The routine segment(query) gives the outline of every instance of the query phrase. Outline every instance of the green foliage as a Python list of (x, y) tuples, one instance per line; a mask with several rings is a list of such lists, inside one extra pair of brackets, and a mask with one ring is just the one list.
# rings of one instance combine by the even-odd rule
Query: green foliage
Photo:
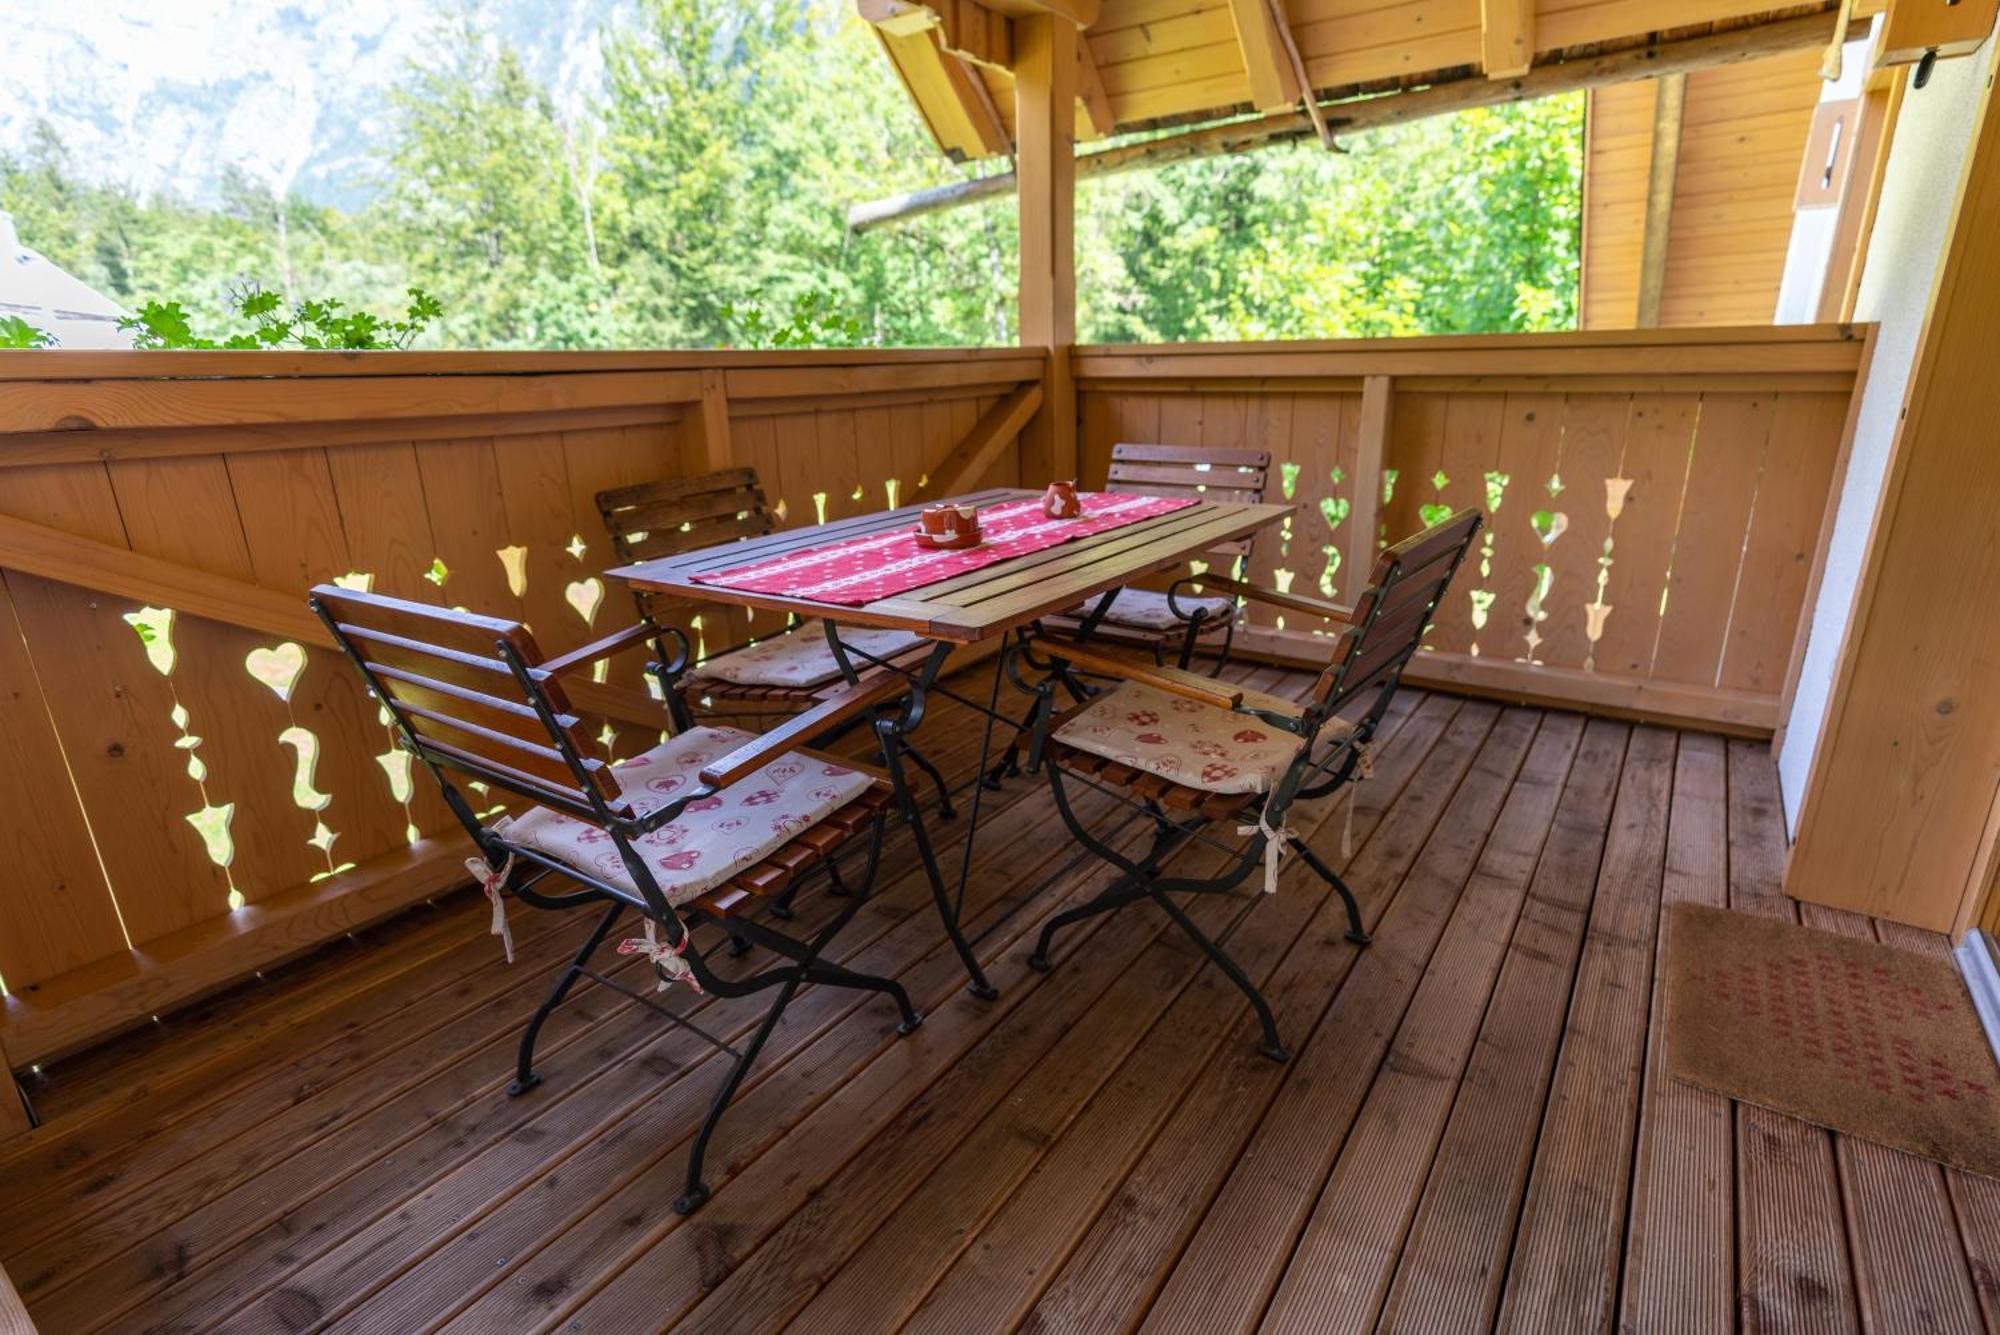
[(759, 303), (726, 304), (720, 314), (731, 333), (733, 346), (758, 349), (856, 346), (863, 342), (864, 329), (858, 317), (840, 310), (826, 294), (814, 291), (798, 294), (785, 318), (772, 318)]
[(0, 349), (34, 349), (51, 348), (57, 346), (57, 341), (53, 335), (18, 316), (0, 316)]
[[(1006, 344), (1015, 340), (1016, 221), (1010, 196), (855, 236), (843, 224), (847, 205), (1003, 168), (944, 160), (869, 30), (842, 0), (635, 0), (634, 11), (604, 35), (603, 93), (587, 105), (561, 105), (465, 7), (389, 98), (391, 132), (375, 202), (355, 214), (325, 209), (233, 172), (212, 209), (80, 183), (54, 132), (43, 126), (18, 158), (0, 155), (0, 197), (30, 245), (139, 314), (142, 334), (170, 346), (403, 346), (414, 340), (474, 348)], [(1574, 96), (1429, 120), (1349, 138), (1341, 155), (1308, 144), (1088, 181), (1080, 191), (1076, 232), (1080, 337), (1093, 341), (1296, 338), (1573, 327), (1577, 313), (1582, 97)], [(280, 297), (260, 315), (244, 311), (244, 275), (262, 275)], [(435, 308), (379, 320), (412, 287), (435, 297)], [(359, 309), (299, 299), (306, 292), (343, 292)]]
[(143, 349), (202, 349), (257, 350), (288, 348), (319, 350), (390, 350), (407, 348), (428, 325), (444, 313), (440, 304), (420, 288), (409, 288), (406, 312), (402, 319), (385, 319), (365, 311), (350, 310), (339, 300), (306, 301), (287, 307), (278, 295), (253, 286), (234, 297), (234, 314), (249, 322), (251, 327), (215, 339), (195, 334), (189, 314), (179, 301), (142, 303), (136, 316), (120, 319), (119, 329), (135, 331), (134, 346)]

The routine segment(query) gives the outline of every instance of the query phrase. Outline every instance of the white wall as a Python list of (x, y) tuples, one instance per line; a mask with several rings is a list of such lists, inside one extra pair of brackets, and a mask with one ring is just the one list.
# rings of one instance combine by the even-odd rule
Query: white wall
[[(1775, 324), (1814, 323), (1835, 237), (1839, 208), (1830, 205), (1796, 210), (1773, 320)], [(1844, 45), (1840, 79), (1821, 85), (1820, 104), (1860, 97), (1871, 60), (1873, 28)]]
[(1907, 88), (1897, 124), (1854, 316), (1879, 326), (1821, 587), (1813, 610), (1802, 672), (1778, 760), (1788, 826), (1794, 832), (1812, 758), (1820, 739), (1841, 642), (1852, 613), (1856, 589), (1916, 351), (1948, 233), (1994, 47), (1992, 40), (1972, 56), (1939, 61), (1925, 89)]

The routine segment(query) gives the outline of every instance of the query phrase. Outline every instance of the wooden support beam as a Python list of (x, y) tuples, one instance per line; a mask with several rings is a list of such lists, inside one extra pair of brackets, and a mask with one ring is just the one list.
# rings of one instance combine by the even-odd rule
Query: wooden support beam
[(1534, 20), (1535, 0), (1481, 0), (1482, 38), (1482, 63), (1488, 79), (1514, 78), (1524, 74), (1531, 68), (1534, 54)]
[(1350, 533), (1344, 558), (1345, 572), (1342, 580), (1343, 604), (1352, 607), (1366, 591), (1377, 551), (1378, 518), (1382, 489), (1382, 471), (1392, 433), (1394, 381), (1388, 375), (1369, 375), (1363, 383), (1353, 495), (1349, 515)]
[(1822, 727), (1805, 788), (1784, 886), (1796, 898), (1947, 932), (1990, 918), (1986, 897), (2000, 868), (2000, 691), (1993, 688), (2000, 653), (2000, 618), (1992, 614), (2000, 579), (2000, 456), (1984, 426), (2000, 419), (2000, 379), (1992, 374), (1992, 351), (2000, 339), (2000, 100), (1989, 80), (1958, 191), (1954, 223), (1931, 294)]
[[(1508, 104), (1664, 75), (1729, 65), (1825, 44), (1834, 26), (1829, 12), (1533, 68), (1516, 80), (1463, 77), (1407, 92), (1365, 97), (1324, 107), (1333, 134), (1349, 135), (1473, 108)], [(1078, 177), (1095, 177), (1288, 143), (1316, 132), (1312, 118), (1303, 111), (1212, 125), (1079, 156), (1074, 167)], [(848, 213), (849, 227), (860, 231), (1012, 193), (1019, 187), (1017, 173), (1006, 172), (853, 206)]]
[(680, 424), (679, 451), (683, 473), (692, 476), (726, 469), (734, 464), (729, 405), (724, 372), (718, 368), (701, 371), (702, 398), (682, 416)]
[(1294, 107), (1304, 92), (1280, 34), (1280, 22), (1268, 0), (1230, 0), (1230, 10), (1248, 81), (1252, 105), (1265, 112)]
[(1306, 116), (1323, 147), (1335, 151), (1337, 145), (1326, 114), (1318, 99), (1285, 10), (1283, 0), (1265, 0), (1267, 10), (1276, 29), (1280, 46), (1302, 92)]
[(1076, 476), (1076, 403), (1069, 351), (1075, 340), (1074, 203), (1074, 110), (1077, 61), (1075, 46), (1083, 39), (1074, 24), (1052, 15), (1019, 18), (1015, 21), (1019, 200), (1019, 326), (1022, 345), (1047, 350), (1043, 402), (1022, 443), (1022, 479), (1030, 484)]
[(1087, 39), (1080, 36), (1077, 45), (1077, 104), (1076, 137), (1081, 140), (1103, 138), (1116, 130), (1116, 117)]
[(996, 402), (930, 473), (923, 486), (913, 489), (912, 500), (933, 500), (974, 490), (978, 480), (1019, 434), (1042, 404), (1043, 396), (1041, 384), (1029, 382)]
[(1635, 324), (1641, 328), (1658, 327), (1663, 297), (1685, 101), (1686, 74), (1677, 73), (1657, 79), (1642, 246), (1642, 254)]
[[(958, 160), (1007, 154), (1012, 148), (979, 76), (961, 57), (945, 48), (942, 36), (934, 23), (911, 31), (876, 25), (876, 35), (942, 150)], [(899, 26), (907, 29), (907, 22), (899, 15)]]

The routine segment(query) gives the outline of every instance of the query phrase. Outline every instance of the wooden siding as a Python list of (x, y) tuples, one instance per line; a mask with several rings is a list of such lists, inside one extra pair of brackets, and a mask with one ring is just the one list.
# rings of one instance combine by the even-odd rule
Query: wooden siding
[[(1784, 844), (1770, 756), (1761, 744), (1408, 692), (1393, 709), (1372, 780), (1357, 790), (1351, 856), (1338, 856), (1347, 803), (1307, 804), (1298, 822), (1352, 882), (1376, 941), (1363, 951), (1340, 940), (1339, 909), (1299, 863), (1246, 918), (1226, 899), (1192, 909), (1266, 987), (1294, 1056), (1282, 1067), (1258, 1056), (1242, 998), (1155, 913), (1133, 910), (1071, 930), (1046, 976), (1026, 967), (1024, 937), (1104, 880), (1037, 832), (1051, 819), (1043, 784), (1012, 780), (994, 795), (967, 908), (1003, 996), (991, 1005), (967, 997), (905, 840), (891, 843), (878, 899), (835, 944), (839, 956), (903, 978), (929, 1018), (898, 1041), (879, 1001), (809, 987), (789, 1013), (715, 1144), (713, 1200), (685, 1221), (669, 1205), (717, 1065), (684, 1034), (587, 980), (544, 1033), (541, 1089), (506, 1099), (513, 1033), (586, 922), (518, 915), (521, 964), (502, 964), (481, 904), (464, 895), (150, 1031), (53, 1068), (35, 1083), (50, 1125), (0, 1154), (0, 1257), (45, 1330), (916, 1330), (1654, 1331), (1978, 1329), (2000, 1243), (1997, 1184), (1675, 1083), (1662, 1074), (1661, 914), (1679, 900), (1792, 916), (1776, 880)], [(938, 702), (936, 755), (961, 783), (973, 775), (977, 733), (958, 705)], [(1812, 909), (1812, 924), (1938, 952), (1942, 938)], [(759, 1004), (673, 996), (723, 1034), (753, 1023)], [(1295, 694), (1310, 678), (1244, 668), (1244, 684)], [(799, 900), (807, 926), (831, 911), (823, 894)]]
[[(1543, 699), (1546, 691), (1601, 707), (1769, 734), (1794, 646), (1842, 458), (1858, 346), (1838, 331), (1735, 331), (1713, 335), (1660, 334), (1511, 341), (1523, 359), (1500, 363), (1465, 340), (1414, 340), (1298, 348), (1079, 349), (1084, 479), (1102, 479), (1111, 445), (1123, 441), (1260, 447), (1272, 452), (1277, 492), (1300, 508), (1283, 532), (1258, 539), (1252, 578), (1339, 598), (1356, 563), (1440, 514), (1475, 505), (1492, 517), (1479, 552), (1442, 611), (1415, 672), (1422, 680)], [(1253, 644), (1296, 661), (1324, 660), (1338, 627), (1298, 624), (1259, 608)], [(1394, 391), (1379, 460), (1362, 430), (1362, 379), (1383, 374)], [(1357, 533), (1362, 472), (1381, 477), (1376, 533)]]
[[(1104, 0), (1099, 17), (1083, 36), (1111, 119), (1124, 128), (1208, 118), (1251, 108), (1255, 102), (1228, 0)], [(1340, 92), (1438, 82), (1437, 77), (1482, 77), (1482, 8), (1480, 0), (1287, 0), (1285, 10), (1313, 87)], [(1689, 37), (1789, 11), (1763, 0), (1533, 0), (1525, 5), (1535, 53), (1593, 51), (1609, 45), (1641, 43), (1657, 32)], [(983, 25), (967, 25), (964, 15), (978, 10), (961, 0), (930, 0), (942, 39), (980, 77), (1007, 136), (1013, 135), (1012, 43), (992, 40), (993, 11)], [(966, 104), (940, 83), (913, 84), (904, 73), (910, 93), (933, 124), (942, 147), (976, 156), (1005, 156), (1004, 146), (981, 144), (965, 125)], [(1088, 115), (1078, 111), (1079, 137), (1090, 138)]]
[[(757, 466), (774, 509), (794, 527), (881, 508), (913, 490), (995, 401), (1043, 373), (1039, 353), (953, 353), (571, 358), (112, 354), (7, 354), (0, 367), (0, 729), (13, 759), (0, 783), (14, 877), (0, 904), (0, 971), (8, 990), (0, 1046), (21, 1067), (392, 911), (461, 879), (458, 828), (420, 773), (412, 777), (357, 681), (304, 610), (305, 588), (335, 577), (369, 581), (377, 591), (527, 620), (549, 653), (569, 649), (631, 617), (630, 599), (598, 577), (612, 557), (592, 500), (599, 489), (739, 463)], [(698, 619), (693, 636), (718, 648), (769, 628), (736, 613)], [(650, 715), (635, 653), (614, 662), (606, 682)], [(619, 755), (649, 736), (646, 722), (614, 720), (602, 738)], [(1017, 483), (1011, 447), (976, 482)]]
[[(1659, 321), (1663, 327), (1768, 323), (1773, 318), (1790, 238), (1798, 170), (1821, 85), (1818, 51), (1803, 51), (1688, 75)], [(1586, 329), (1630, 329), (1636, 317), (1657, 82), (1651, 80), (1596, 90), (1588, 96), (1582, 325)]]

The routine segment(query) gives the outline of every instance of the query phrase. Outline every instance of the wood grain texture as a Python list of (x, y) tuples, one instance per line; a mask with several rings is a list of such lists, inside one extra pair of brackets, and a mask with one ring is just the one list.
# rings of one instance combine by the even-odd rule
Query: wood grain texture
[[(525, 619), (551, 654), (573, 648), (630, 616), (630, 604), (602, 576), (612, 559), (593, 504), (597, 489), (676, 476), (688, 461), (740, 450), (749, 462), (793, 461), (792, 526), (863, 512), (914, 486), (984, 405), (1041, 377), (1042, 355), (965, 353), (498, 356), (93, 357), (52, 380), (0, 372), (13, 413), (0, 431), (0, 570), (4, 568), (7, 682), (0, 729), (39, 777), (0, 828), (22, 876), (0, 912), (0, 973), (11, 991), (0, 1026), (11, 1060), (24, 1065), (180, 1003), (416, 900), (449, 883), (451, 817), (420, 771), (411, 776), (355, 674), (337, 657), (302, 597), (311, 583), (342, 578), (395, 596)], [(603, 684), (579, 682), (592, 712), (620, 716), (595, 742), (602, 756), (626, 756), (658, 732), (657, 708), (635, 721), (643, 654), (617, 656)], [(926, 423), (893, 471), (859, 449), (881, 423)], [(721, 646), (753, 632), (749, 618), (717, 616), (693, 632)], [(146, 606), (174, 614), (152, 653), (128, 617)], [(1011, 442), (1001, 441), (981, 458), (984, 472), (1016, 477)], [(760, 424), (797, 420), (811, 433), (778, 436)], [(224, 829), (226, 843), (207, 840), (191, 815)], [(739, 406), (731, 376), (758, 398)]]
[[(1353, 859), (1338, 855), (1347, 799), (1310, 808), (1308, 835), (1354, 887), (1377, 939), (1364, 951), (1341, 939), (1339, 905), (1298, 862), (1241, 923), (1227, 900), (1202, 910), (1264, 984), (1296, 1056), (1283, 1066), (1256, 1055), (1241, 994), (1163, 932), (1161, 915), (1125, 913), (1063, 938), (1053, 974), (1030, 971), (1021, 957), (1038, 924), (1103, 883), (1068, 847), (1037, 837), (1052, 817), (1042, 785), (1010, 781), (995, 794), (966, 909), (1002, 998), (967, 999), (906, 835), (889, 839), (879, 894), (835, 946), (842, 963), (901, 977), (929, 1019), (901, 1041), (880, 1001), (809, 987), (789, 1012), (715, 1143), (713, 1201), (686, 1221), (669, 1204), (716, 1068), (698, 1042), (609, 990), (588, 983), (545, 1033), (547, 1083), (534, 1099), (503, 1098), (512, 1032), (585, 923), (562, 915), (517, 916), (518, 948), (540, 967), (505, 969), (470, 893), (179, 1020), (46, 1069), (35, 1085), (51, 1124), (0, 1146), (0, 1257), (45, 1329), (412, 1330), (856, 1328), (900, 1320), (911, 1330), (1291, 1327), (1428, 1331), (1491, 1327), (1507, 1284), (1550, 1326), (1711, 1329), (1976, 1329), (2000, 1210), (1980, 1180), (1792, 1122), (1822, 1154), (1824, 1193), (1774, 1192), (1777, 1146), (1739, 1141), (1730, 1104), (1656, 1080), (1658, 966), (1644, 923), (1681, 898), (1790, 913), (1775, 880), (1784, 845), (1764, 746), (1407, 693), (1385, 720), (1375, 777), (1356, 789)], [(941, 699), (933, 755), (959, 782), (977, 765), (975, 714)], [(757, 1022), (755, 1004), (681, 996), (692, 1020), (732, 1039)], [(1297, 698), (1310, 676), (1236, 665), (1235, 689)], [(1940, 936), (1830, 915), (1823, 924), (1936, 953)], [(1803, 1261), (1818, 1247), (1854, 1265), (1823, 1290)], [(801, 896), (799, 926), (827, 922), (837, 899)], [(1300, 1212), (1237, 1209), (1278, 1192)], [(1081, 798), (1093, 823), (1115, 809), (1092, 793)]]

